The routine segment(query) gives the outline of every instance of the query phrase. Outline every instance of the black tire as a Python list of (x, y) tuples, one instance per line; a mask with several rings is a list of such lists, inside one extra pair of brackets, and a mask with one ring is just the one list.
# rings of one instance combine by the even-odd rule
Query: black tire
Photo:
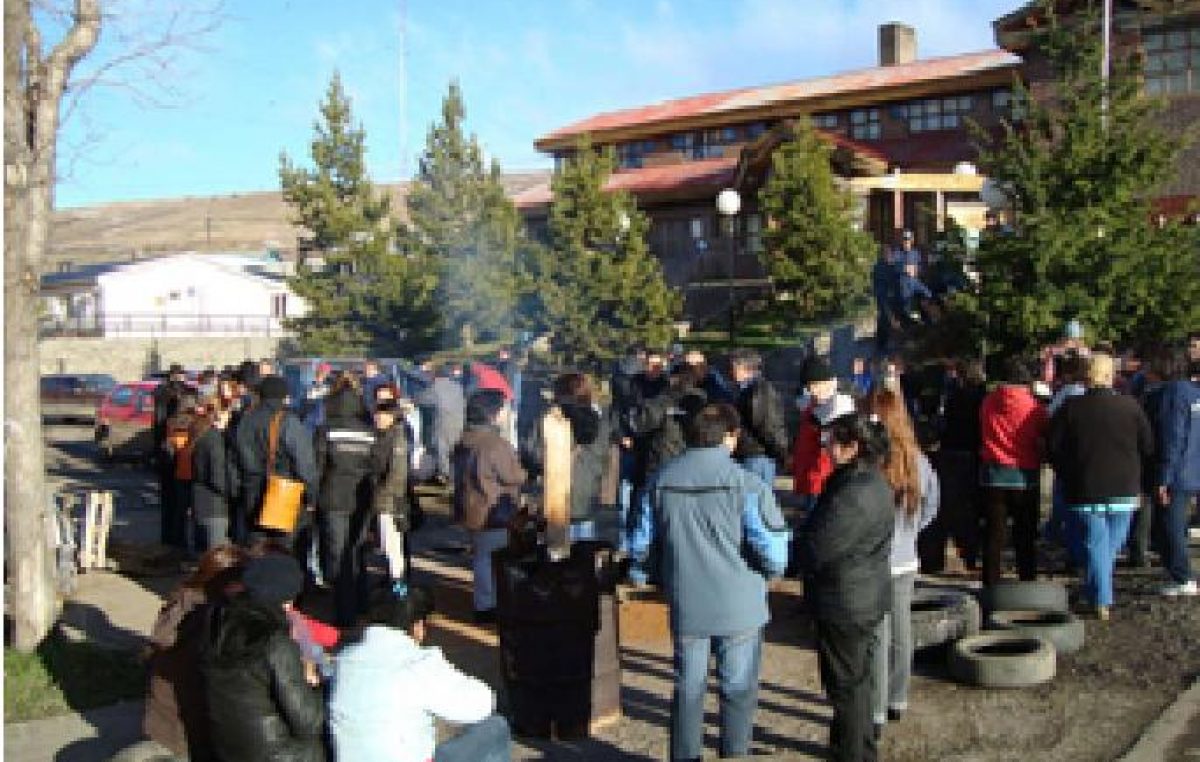
[(1005, 633), (990, 633), (963, 638), (950, 649), (949, 666), (951, 675), (960, 682), (987, 688), (1008, 688), (1029, 687), (1047, 682), (1055, 676), (1056, 654), (1053, 644), (1041, 638)]
[(914, 595), (911, 611), (912, 638), (914, 651), (954, 642), (964, 637), (980, 632), (981, 614), (978, 604), (971, 595), (962, 591), (948, 590), (918, 589)]
[(1085, 643), (1085, 629), (1083, 621), (1070, 612), (1024, 611), (996, 611), (989, 616), (988, 623), (990, 629), (1046, 639), (1052, 643), (1059, 654), (1069, 654), (1078, 651)]
[(1057, 582), (1043, 581), (1003, 581), (984, 588), (982, 592), (982, 601), (985, 609), (989, 611), (1050, 611), (1065, 612), (1069, 610), (1067, 590), (1065, 586)]

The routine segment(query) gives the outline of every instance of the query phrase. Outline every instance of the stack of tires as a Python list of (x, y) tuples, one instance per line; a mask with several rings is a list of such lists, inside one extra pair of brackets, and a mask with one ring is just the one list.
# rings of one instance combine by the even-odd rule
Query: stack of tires
[(950, 651), (949, 665), (952, 676), (962, 682), (983, 687), (1028, 687), (1049, 681), (1055, 676), (1057, 653), (1072, 653), (1082, 647), (1084, 640), (1083, 622), (1069, 611), (1066, 588), (1060, 584), (1046, 581), (1024, 582), (1004, 581), (984, 589), (982, 599), (987, 613), (988, 632), (959, 640)]
[(951, 588), (919, 588), (915, 591), (911, 607), (911, 622), (913, 646), (916, 651), (952, 644), (963, 638), (977, 634), (981, 627), (981, 611), (978, 603), (968, 591)]

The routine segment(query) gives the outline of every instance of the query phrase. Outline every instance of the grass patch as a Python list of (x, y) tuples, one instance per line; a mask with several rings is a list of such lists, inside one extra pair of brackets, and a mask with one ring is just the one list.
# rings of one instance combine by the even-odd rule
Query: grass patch
[(4, 709), (6, 722), (33, 720), (108, 705), (122, 700), (143, 698), (146, 685), (145, 668), (133, 653), (107, 649), (85, 642), (73, 642), (54, 629), (33, 653), (22, 653), (6, 647), (4, 653)]

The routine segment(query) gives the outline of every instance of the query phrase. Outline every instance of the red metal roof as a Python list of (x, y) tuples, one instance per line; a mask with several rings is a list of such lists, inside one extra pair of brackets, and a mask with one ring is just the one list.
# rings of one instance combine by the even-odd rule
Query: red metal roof
[[(672, 191), (687, 187), (723, 187), (733, 182), (739, 157), (723, 157), (666, 165), (624, 170), (613, 173), (605, 184), (605, 191), (626, 191), (637, 196)], [(551, 185), (548, 181), (514, 196), (513, 203), (519, 208), (527, 208), (550, 203), (552, 199)]]
[(537, 142), (575, 136), (708, 115), (726, 114), (786, 102), (798, 102), (832, 95), (868, 91), (915, 83), (956, 77), (1019, 65), (1021, 60), (1005, 50), (996, 49), (986, 51), (922, 60), (900, 65), (876, 67), (775, 85), (738, 89), (683, 98), (640, 107), (599, 114), (552, 131)]

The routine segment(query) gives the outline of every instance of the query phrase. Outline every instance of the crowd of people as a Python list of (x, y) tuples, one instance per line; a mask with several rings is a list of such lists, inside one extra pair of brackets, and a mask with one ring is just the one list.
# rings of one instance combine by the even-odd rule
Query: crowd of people
[[(1004, 358), (994, 369), (991, 389), (978, 361), (939, 362), (906, 371), (895, 358), (839, 378), (827, 358), (813, 355), (803, 365), (800, 394), (791, 410), (753, 350), (734, 351), (723, 374), (700, 353), (633, 352), (605, 380), (570, 371), (554, 376), (538, 405), (528, 409), (503, 374), (480, 374), (465, 384), (450, 366), (433, 371), (427, 391), (410, 400), (369, 362), (360, 374), (324, 370), (298, 415), (282, 378), (255, 362), (190, 386), (176, 370), (156, 395), (156, 437), (162, 453), (163, 539), (201, 553), (198, 569), (168, 603), (159, 622), (146, 730), (154, 740), (193, 759), (507, 759), (508, 733), (489, 688), (455, 670), (436, 649), (422, 646), (433, 598), (411, 579), (408, 540), (421, 521), (413, 487), (420, 420), (432, 425), (430, 477), (451, 489), (452, 521), (470, 533), (475, 622), (495, 623), (497, 599), (491, 558), (530, 511), (527, 493), (544, 474), (541, 415), (556, 406), (571, 430), (570, 538), (608, 540), (628, 557), (631, 584), (659, 584), (667, 600), (674, 655), (670, 758), (699, 759), (703, 745), (703, 708), (710, 656), (717, 659), (722, 757), (751, 752), (769, 581), (788, 574), (802, 578), (814, 629), (822, 683), (834, 708), (829, 747), (835, 760), (874, 759), (885, 725), (907, 712), (913, 647), (909, 612), (919, 571), (977, 574), (985, 587), (1003, 579), (1006, 548), (1011, 540), (1019, 580), (1061, 570), (1046, 548), (1061, 545), (1063, 564), (1080, 572), (1078, 608), (1106, 621), (1113, 613), (1115, 560), (1128, 541), (1130, 562), (1145, 565), (1156, 550), (1166, 571), (1165, 596), (1197, 594), (1188, 556), (1189, 513), (1200, 486), (1200, 338), (1191, 343), (1187, 360), (1159, 347), (1141, 365), (1075, 339), (1041, 359)], [(255, 522), (268, 474), (282, 474), (305, 485), (305, 508), (294, 532), (266, 531)], [(308, 586), (331, 587), (335, 604), (332, 626), (304, 616), (293, 603)], [(434, 716), (469, 726), (454, 744), (434, 747)], [(775, 487), (780, 465), (792, 476), (794, 519), (786, 521)], [(1041, 524), (1041, 481), (1047, 464), (1054, 475), (1052, 509)], [(383, 574), (367, 575), (368, 557), (378, 557)]]

